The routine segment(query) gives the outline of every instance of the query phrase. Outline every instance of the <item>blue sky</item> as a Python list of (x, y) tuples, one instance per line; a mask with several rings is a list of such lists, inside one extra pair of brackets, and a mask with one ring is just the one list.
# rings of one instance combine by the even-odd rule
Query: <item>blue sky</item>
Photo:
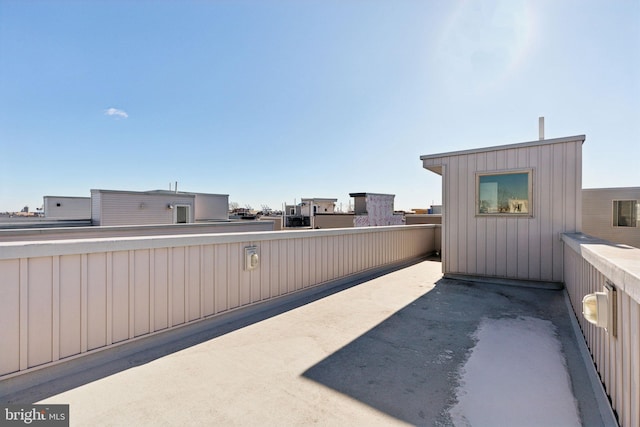
[(346, 210), (350, 192), (396, 193), (396, 208), (405, 210), (441, 203), (440, 177), (422, 168), (419, 155), (536, 140), (538, 116), (545, 116), (547, 138), (587, 134), (583, 150), (583, 188), (640, 185), (640, 1), (402, 1), (262, 0), (212, 1), (0, 1), (0, 212), (40, 207), (44, 195), (89, 196), (90, 188), (139, 190), (166, 189), (177, 180), (180, 190), (226, 194), (241, 206), (281, 208), (282, 203), (305, 197), (336, 197)]

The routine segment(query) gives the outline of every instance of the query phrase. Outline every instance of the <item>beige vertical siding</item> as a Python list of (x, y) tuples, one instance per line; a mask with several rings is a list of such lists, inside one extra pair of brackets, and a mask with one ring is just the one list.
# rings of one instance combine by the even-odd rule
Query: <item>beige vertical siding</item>
[[(424, 167), (435, 171), (443, 170), (443, 265), (445, 273), (475, 275), (528, 280), (553, 281), (561, 282), (563, 278), (561, 233), (581, 231), (581, 148), (584, 136), (530, 143), (422, 157)], [(533, 213), (532, 217), (476, 216), (476, 173), (532, 169), (533, 190), (531, 208)]]
[(583, 220), (583, 227), (582, 231), (586, 234), (610, 241), (616, 243), (624, 244), (640, 248), (640, 226), (634, 227), (613, 227), (613, 200), (635, 200), (640, 201), (640, 187), (631, 187), (629, 188), (616, 188), (586, 189), (582, 190), (583, 208), (582, 218)]
[(0, 326), (0, 342), (3, 343), (0, 353), (0, 365), (3, 373), (21, 370), (20, 357), (21, 346), (20, 348), (21, 331), (21, 327), (8, 327), (3, 325), (22, 325), (24, 320), (21, 315), (20, 308), (23, 301), (20, 297), (21, 282), (20, 279), (20, 260), (15, 259), (3, 261), (4, 265), (2, 272), (2, 286), (0, 286), (0, 301), (6, 301), (12, 303), (4, 305), (2, 310), (0, 310)]
[[(565, 284), (572, 305), (601, 380), (616, 412), (621, 426), (640, 426), (640, 249), (619, 248), (607, 242), (590, 240), (586, 235), (564, 235)], [(601, 292), (607, 281), (617, 289), (617, 332), (615, 337), (604, 329), (588, 323), (582, 315), (582, 300), (585, 295), (595, 292)]]
[[(322, 230), (205, 235), (96, 239), (48, 242), (0, 242), (0, 378), (68, 358), (107, 348), (115, 344), (277, 297), (366, 271), (426, 256), (435, 250), (435, 225), (417, 225), (360, 229)], [(244, 269), (244, 247), (256, 244), (259, 250), (260, 267), (249, 271)]]

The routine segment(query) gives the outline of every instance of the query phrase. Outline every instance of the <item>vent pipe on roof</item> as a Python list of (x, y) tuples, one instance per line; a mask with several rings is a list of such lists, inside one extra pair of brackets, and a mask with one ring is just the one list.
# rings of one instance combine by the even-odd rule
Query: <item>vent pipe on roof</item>
[(175, 193), (178, 193), (178, 181), (175, 181), (175, 189), (174, 187)]
[(539, 117), (539, 140), (544, 140), (544, 117)]

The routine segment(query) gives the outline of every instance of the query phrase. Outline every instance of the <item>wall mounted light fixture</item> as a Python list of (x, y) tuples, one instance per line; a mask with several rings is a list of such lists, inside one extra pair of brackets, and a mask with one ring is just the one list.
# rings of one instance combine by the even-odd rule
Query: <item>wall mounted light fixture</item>
[(244, 266), (245, 270), (253, 270), (259, 266), (259, 260), (258, 247), (254, 245), (252, 246), (248, 246), (244, 248), (245, 258), (245, 264)]
[(597, 292), (585, 295), (582, 301), (583, 311), (583, 315), (588, 322), (604, 329), (614, 337), (617, 335), (617, 295), (615, 287), (610, 282), (606, 282), (602, 292)]

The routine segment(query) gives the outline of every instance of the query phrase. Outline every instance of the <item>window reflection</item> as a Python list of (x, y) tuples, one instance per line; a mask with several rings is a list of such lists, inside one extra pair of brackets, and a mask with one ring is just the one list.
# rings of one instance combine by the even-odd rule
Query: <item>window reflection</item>
[(528, 214), (530, 210), (529, 189), (530, 172), (523, 172), (521, 173), (510, 173), (490, 175), (479, 175), (479, 193), (478, 214)]
[(639, 203), (635, 200), (617, 200), (613, 202), (613, 227), (636, 227), (640, 218), (640, 212), (638, 208)]

